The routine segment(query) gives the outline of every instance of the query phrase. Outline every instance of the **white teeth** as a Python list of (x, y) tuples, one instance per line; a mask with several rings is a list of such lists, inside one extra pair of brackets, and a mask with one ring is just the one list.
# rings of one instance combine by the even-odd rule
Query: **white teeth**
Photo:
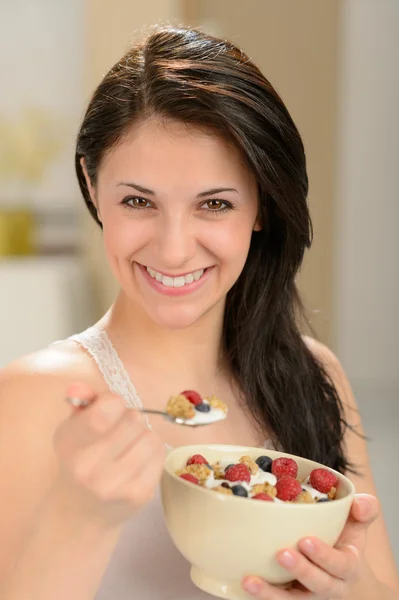
[(162, 283), (167, 287), (173, 287), (174, 285), (174, 278), (169, 277), (165, 276), (163, 276), (162, 279)]
[(174, 287), (178, 288), (191, 283), (200, 279), (204, 273), (204, 269), (201, 269), (194, 272), (186, 275), (173, 278), (168, 276), (165, 276), (160, 273), (153, 270), (147, 267), (147, 272), (154, 278), (159, 282), (160, 282), (167, 287)]
[(193, 276), (195, 281), (199, 280), (202, 276), (204, 272), (204, 270), (202, 269), (193, 273)]
[(183, 287), (185, 284), (185, 280), (184, 276), (182, 276), (180, 277), (174, 278), (174, 282), (173, 283), (174, 287)]

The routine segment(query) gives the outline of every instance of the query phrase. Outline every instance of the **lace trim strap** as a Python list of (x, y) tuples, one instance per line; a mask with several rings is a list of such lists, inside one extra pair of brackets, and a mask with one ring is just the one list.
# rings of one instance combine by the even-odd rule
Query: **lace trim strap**
[(73, 340), (84, 348), (94, 359), (107, 384), (111, 391), (121, 396), (125, 401), (128, 407), (133, 408), (143, 408), (142, 402), (127, 372), (114, 347), (106, 332), (96, 327), (91, 327), (82, 332), (71, 336), (67, 339)]

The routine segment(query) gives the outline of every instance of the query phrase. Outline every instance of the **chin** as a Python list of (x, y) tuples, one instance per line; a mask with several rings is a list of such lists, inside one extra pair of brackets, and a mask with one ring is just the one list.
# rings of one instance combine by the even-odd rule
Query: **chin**
[(152, 311), (147, 307), (148, 314), (152, 321), (162, 328), (174, 330), (185, 329), (193, 325), (199, 321), (206, 311), (200, 311), (197, 306), (196, 309), (180, 307), (172, 308), (170, 307), (162, 309), (155, 309)]

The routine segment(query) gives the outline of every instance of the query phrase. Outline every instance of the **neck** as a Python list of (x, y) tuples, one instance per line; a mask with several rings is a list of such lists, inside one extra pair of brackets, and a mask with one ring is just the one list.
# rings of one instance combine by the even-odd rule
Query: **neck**
[(134, 364), (144, 370), (152, 370), (157, 373), (176, 371), (180, 373), (186, 373), (194, 381), (217, 376), (221, 369), (223, 317), (224, 313), (224, 304), (215, 307), (189, 327), (182, 329), (171, 329), (163, 328), (153, 321), (145, 312), (141, 310), (121, 291), (112, 307), (99, 323), (106, 329), (118, 351), (126, 363), (127, 357), (134, 357)]

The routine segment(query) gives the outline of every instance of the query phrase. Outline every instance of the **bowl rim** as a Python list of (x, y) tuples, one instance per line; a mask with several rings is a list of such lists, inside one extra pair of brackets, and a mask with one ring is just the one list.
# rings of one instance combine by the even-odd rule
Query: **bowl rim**
[[(188, 450), (192, 448), (201, 449), (215, 449), (228, 448), (232, 451), (245, 450), (258, 450), (266, 455), (269, 452), (276, 452), (280, 455), (293, 459), (297, 458), (308, 461), (328, 470), (337, 475), (338, 478), (345, 481), (349, 488), (349, 492), (341, 498), (336, 499), (330, 502), (310, 503), (297, 503), (289, 502), (277, 503), (266, 502), (250, 503), (251, 506), (262, 505), (279, 507), (289, 505), (299, 507), (302, 511), (306, 507), (310, 509), (319, 504), (326, 507), (337, 506), (337, 504), (348, 502), (348, 499), (353, 498), (356, 492), (353, 482), (346, 476), (332, 468), (311, 459), (288, 453), (283, 451), (254, 446), (246, 446), (234, 444), (217, 444), (212, 443), (208, 444), (192, 444), (174, 447), (170, 449), (165, 459), (163, 471), (167, 475), (172, 477), (182, 485), (187, 486), (193, 490), (193, 483), (187, 481), (176, 475), (168, 465), (170, 458), (173, 454)], [(224, 502), (235, 501), (244, 501), (248, 498), (233, 495), (221, 494), (212, 494), (216, 501)], [(208, 494), (211, 490), (198, 485), (194, 487), (201, 493)]]

